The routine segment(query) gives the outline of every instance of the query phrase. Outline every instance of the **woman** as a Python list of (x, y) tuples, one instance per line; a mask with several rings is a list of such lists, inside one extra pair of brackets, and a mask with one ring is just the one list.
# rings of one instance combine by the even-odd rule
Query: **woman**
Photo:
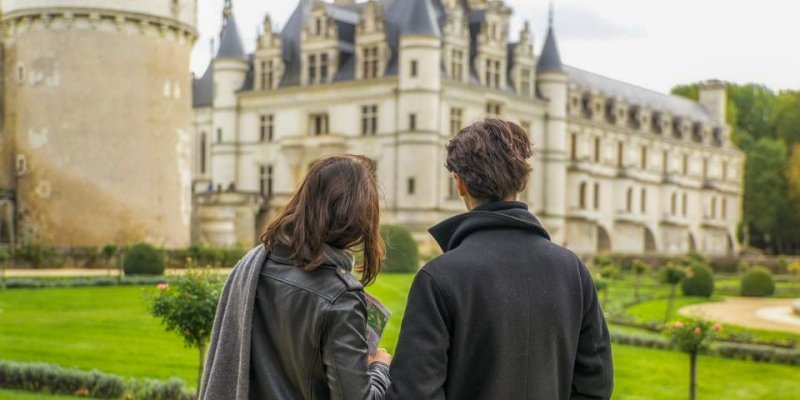
[[(226, 282), (218, 307), (199, 398), (208, 400), (249, 399), (340, 399), (345, 400), (382, 399), (389, 382), (389, 364), (392, 358), (383, 350), (368, 358), (366, 331), (366, 308), (363, 285), (374, 282), (385, 250), (379, 235), (379, 202), (373, 161), (361, 156), (342, 155), (326, 157), (314, 163), (299, 189), (262, 236), (263, 245), (251, 250), (237, 265)], [(364, 254), (364, 264), (356, 269), (361, 275), (360, 281), (351, 274), (354, 259), (348, 250), (361, 250)]]

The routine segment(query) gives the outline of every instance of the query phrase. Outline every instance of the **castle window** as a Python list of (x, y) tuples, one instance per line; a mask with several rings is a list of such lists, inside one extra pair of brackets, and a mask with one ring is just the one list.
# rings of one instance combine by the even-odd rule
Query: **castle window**
[(453, 49), (451, 52), (451, 77), (455, 80), (463, 80), (463, 57), (464, 53), (463, 50), (457, 49)]
[(647, 193), (645, 188), (642, 188), (640, 192), (640, 207), (641, 213), (646, 213), (646, 193)]
[(487, 58), (485, 61), (485, 72), (484, 70), (485, 78), (484, 83), (486, 86), (498, 88), (500, 87), (500, 61), (489, 59)]
[(317, 36), (321, 36), (322, 34), (322, 18), (316, 18), (315, 21), (315, 35)]
[(683, 193), (682, 198), (682, 214), (685, 218), (687, 214), (688, 202), (688, 195), (685, 193)]
[(322, 82), (327, 82), (328, 80), (328, 54), (326, 53), (322, 53), (319, 58), (320, 60), (319, 65), (320, 63), (319, 70), (319, 81)]
[(200, 139), (200, 147), (199, 151), (200, 161), (200, 173), (205, 175), (207, 168), (207, 134), (202, 131)]
[(28, 168), (27, 159), (25, 155), (19, 154), (16, 157), (16, 172), (18, 176), (22, 176), (28, 172)]
[(260, 115), (260, 142), (271, 142), (274, 137), (274, 115), (270, 114), (265, 115)]
[(573, 133), (574, 134), (571, 134), (570, 157), (571, 160), (576, 160), (577, 158), (577, 134)]
[(417, 60), (411, 60), (410, 65), (410, 76), (413, 77), (417, 77), (418, 73), (418, 64)]
[(377, 134), (378, 110), (378, 105), (367, 105), (362, 107), (362, 117), (361, 134), (364, 136), (371, 136)]
[(712, 196), (711, 200), (710, 211), (710, 215), (711, 219), (717, 218), (716, 217), (716, 197), (714, 197)]
[(580, 186), (579, 187), (579, 208), (581, 209), (585, 209), (586, 207), (586, 196), (587, 186), (586, 182), (581, 182)]
[(500, 83), (500, 72), (501, 70), (500, 61), (495, 61), (494, 78), (494, 87), (496, 88), (500, 88), (501, 84)]
[(674, 216), (677, 214), (677, 193), (673, 192), (671, 196), (670, 207), (670, 214)]
[(415, 193), (415, 178), (411, 177), (412, 178), (408, 178), (407, 183), (407, 193), (410, 195), (414, 195)]
[(267, 198), (272, 197), (273, 193), (274, 177), (274, 169), (272, 165), (261, 165), (260, 170), (259, 193)]
[(664, 175), (668, 174), (669, 170), (668, 171), (669, 165), (669, 154), (667, 150), (663, 150), (662, 161), (662, 170)]
[(265, 62), (263, 60), (261, 63), (261, 68), (262, 72), (261, 77), (261, 90), (268, 90), (272, 89), (275, 85), (274, 84), (275, 79), (274, 60), (269, 60)]
[(633, 190), (632, 188), (628, 188), (626, 195), (626, 211), (630, 213), (631, 211), (632, 213), (633, 205)]
[(648, 160), (647, 158), (648, 154), (647, 147), (643, 146), (642, 145), (641, 152), (641, 169), (645, 171), (648, 167)]
[(217, 143), (221, 143), (222, 142), (223, 132), (221, 128), (217, 128)]
[(415, 131), (417, 128), (416, 114), (415, 113), (411, 113), (410, 115), (409, 113), (409, 120), (408, 124), (410, 132), (411, 131)]
[(682, 174), (684, 175), (688, 175), (689, 171), (689, 156), (688, 154), (684, 154), (683, 156), (682, 169)]
[(26, 71), (24, 65), (20, 64), (19, 64), (17, 68), (17, 79), (19, 83), (23, 83), (25, 79), (25, 73)]
[(624, 165), (625, 159), (624, 148), (624, 144), (621, 140), (618, 143), (618, 163), (617, 163), (619, 168), (623, 168), (626, 166)]
[(594, 138), (594, 162), (596, 163), (600, 163), (601, 159), (601, 139), (599, 136)]
[(726, 181), (728, 176), (728, 165), (727, 161), (723, 161), (722, 164), (721, 168), (722, 178), (723, 181)]
[(532, 93), (532, 83), (531, 85), (532, 80), (531, 76), (532, 76), (531, 70), (528, 68), (522, 68), (521, 73), (520, 85), (521, 95), (526, 97), (530, 97)]
[(363, 71), (363, 79), (373, 79), (378, 77), (379, 62), (378, 53), (378, 46), (373, 46), (371, 47), (367, 47), (363, 49), (363, 57), (364, 57), (362, 65)]
[(489, 100), (486, 107), (486, 111), (487, 117), (491, 117), (498, 118), (501, 116), (502, 112), (502, 104), (498, 102), (490, 101)]
[(309, 84), (311, 84), (315, 83), (317, 79), (316, 72), (316, 54), (312, 54), (308, 56), (308, 80)]
[(721, 217), (722, 219), (726, 219), (727, 217), (727, 200), (726, 198), (722, 198), (721, 203)]
[(704, 158), (703, 160), (702, 175), (703, 179), (707, 179), (708, 177), (709, 160), (708, 158)]
[(310, 134), (314, 136), (319, 136), (324, 135), (329, 133), (328, 115), (324, 113), (319, 114), (314, 114), (310, 115)]
[(600, 208), (600, 184), (595, 182), (594, 187), (594, 197), (593, 201), (594, 209), (597, 210)]
[(463, 109), (459, 108), (450, 108), (450, 134), (453, 135), (457, 134), (460, 130), (462, 126)]

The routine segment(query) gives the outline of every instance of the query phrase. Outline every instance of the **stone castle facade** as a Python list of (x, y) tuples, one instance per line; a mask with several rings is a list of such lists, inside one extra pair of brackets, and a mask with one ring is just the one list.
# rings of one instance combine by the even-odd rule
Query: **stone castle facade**
[(108, 243), (126, 244), (143, 239), (169, 248), (189, 245), (191, 210), (191, 162), (192, 84), (188, 61), (196, 38), (196, 0), (2, 0), (3, 53), (2, 60), (2, 130), (0, 134), (0, 245), (33, 242), (59, 246), (101, 246)]
[(373, 0), (369, 2), (302, 0), (279, 33), (267, 15), (254, 53), (246, 54), (228, 3), (218, 51), (205, 73), (194, 82), (193, 168), (196, 220), (195, 240), (224, 245), (253, 243), (267, 218), (286, 202), (312, 162), (328, 153), (347, 152), (364, 154), (376, 159), (384, 196), (382, 203), (386, 222), (404, 225), (423, 241), (427, 227), (464, 209), (444, 165), (445, 142), (463, 126), (490, 115), (519, 122), (530, 134), (536, 149), (531, 180), (523, 198), (557, 241), (582, 254), (609, 252), (678, 254), (693, 250), (713, 255), (737, 252), (735, 230), (741, 218), (742, 153), (732, 146), (725, 120), (725, 89), (720, 82), (710, 81), (701, 88), (699, 102), (662, 94), (562, 64), (552, 21), (541, 54), (534, 54), (532, 36), (527, 23), (521, 32), (508, 32), (512, 10), (499, 0)]

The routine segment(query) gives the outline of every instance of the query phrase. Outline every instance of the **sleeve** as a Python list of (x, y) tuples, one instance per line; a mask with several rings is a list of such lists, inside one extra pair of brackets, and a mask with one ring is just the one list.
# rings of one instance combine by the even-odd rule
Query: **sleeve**
[(445, 399), (444, 386), (447, 375), (448, 357), (450, 345), (450, 332), (452, 327), (442, 292), (433, 277), (422, 269), (415, 278), (410, 290), (395, 356), (391, 366), (392, 383), (387, 393), (387, 399), (402, 400), (420, 399), (441, 400)]
[(332, 400), (382, 400), (390, 381), (386, 364), (374, 363), (368, 367), (368, 346), (366, 338), (366, 305), (362, 291), (346, 291), (341, 297), (334, 302), (328, 312), (326, 329), (322, 349), (322, 356)]
[(570, 398), (574, 400), (603, 399), (610, 399), (613, 391), (613, 365), (609, 332), (603, 313), (599, 304), (596, 290), (592, 278), (585, 266), (581, 262), (580, 270), (584, 301), (583, 320), (581, 326), (574, 368), (572, 390)]

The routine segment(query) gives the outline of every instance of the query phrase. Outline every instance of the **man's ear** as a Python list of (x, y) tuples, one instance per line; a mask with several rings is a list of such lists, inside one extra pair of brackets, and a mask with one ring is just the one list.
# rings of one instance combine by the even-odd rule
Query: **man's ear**
[(453, 176), (456, 182), (456, 186), (458, 190), (460, 196), (463, 197), (467, 196), (469, 194), (467, 190), (466, 186), (462, 179), (457, 173), (453, 173)]

